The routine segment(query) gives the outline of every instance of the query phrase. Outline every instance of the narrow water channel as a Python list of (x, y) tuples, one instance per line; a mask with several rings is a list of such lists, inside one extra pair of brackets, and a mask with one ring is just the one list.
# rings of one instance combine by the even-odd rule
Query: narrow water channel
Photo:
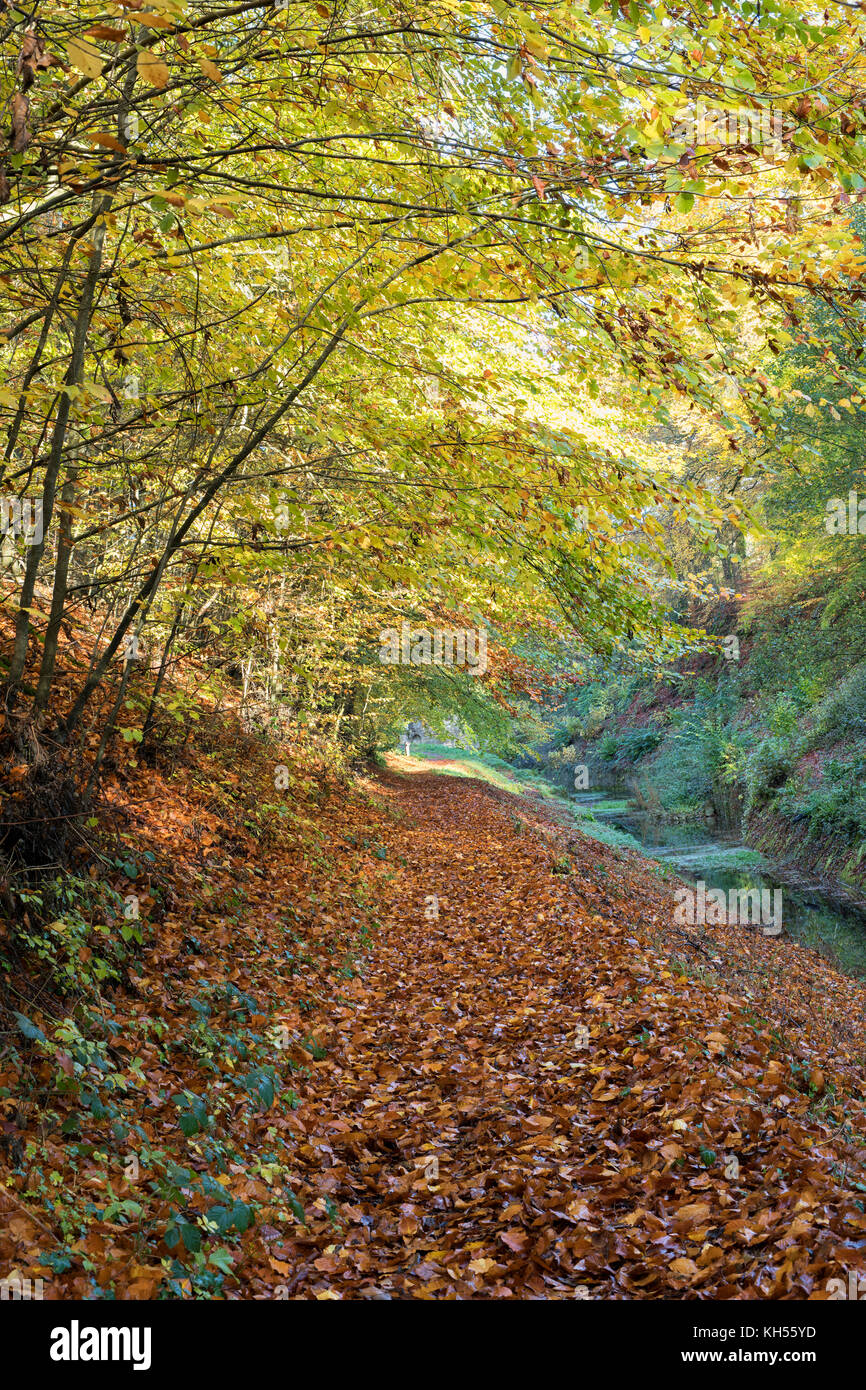
[(626, 835), (645, 856), (667, 866), (679, 878), (728, 893), (732, 889), (781, 889), (783, 908), (783, 933), (829, 956), (844, 972), (866, 979), (866, 912), (834, 902), (827, 886), (811, 882), (772, 864), (761, 854), (738, 841), (720, 839), (700, 823), (683, 824), (667, 822), (630, 801), (627, 786), (603, 792), (574, 793), (570, 799), (587, 832), (592, 834), (594, 825), (600, 839), (608, 840), (611, 828), (620, 834), (610, 838), (627, 845)]

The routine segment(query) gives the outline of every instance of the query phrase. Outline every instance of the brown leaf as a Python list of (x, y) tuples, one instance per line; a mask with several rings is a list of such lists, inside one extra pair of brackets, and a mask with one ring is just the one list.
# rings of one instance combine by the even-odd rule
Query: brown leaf
[(524, 1252), (528, 1239), (528, 1234), (524, 1231), (513, 1229), (500, 1233), (499, 1239), (514, 1252), (519, 1254)]
[(677, 1209), (676, 1214), (677, 1221), (686, 1221), (695, 1226), (710, 1216), (711, 1208), (708, 1203), (697, 1202), (687, 1204)]
[(113, 27), (100, 23), (96, 23), (85, 31), (87, 35), (100, 40), (112, 42), (121, 42), (126, 36), (126, 30)]
[(126, 147), (114, 136), (106, 132), (97, 132), (88, 137), (90, 141), (103, 147), (124, 154), (126, 153)]
[(12, 120), (10, 142), (10, 149), (14, 152), (21, 152), (27, 148), (30, 142), (30, 133), (26, 124), (30, 106), (29, 99), (20, 92), (15, 92), (12, 97), (10, 105)]

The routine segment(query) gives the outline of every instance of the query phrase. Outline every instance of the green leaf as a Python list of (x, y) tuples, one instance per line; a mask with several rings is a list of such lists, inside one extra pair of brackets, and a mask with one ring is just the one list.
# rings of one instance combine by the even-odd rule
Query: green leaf
[(191, 1253), (196, 1253), (201, 1249), (202, 1239), (201, 1232), (197, 1226), (185, 1221), (178, 1221), (177, 1226), (180, 1237), (187, 1251)]
[(40, 1028), (24, 1015), (16, 1011), (12, 1012), (19, 1030), (26, 1038), (32, 1041), (46, 1042), (45, 1036)]

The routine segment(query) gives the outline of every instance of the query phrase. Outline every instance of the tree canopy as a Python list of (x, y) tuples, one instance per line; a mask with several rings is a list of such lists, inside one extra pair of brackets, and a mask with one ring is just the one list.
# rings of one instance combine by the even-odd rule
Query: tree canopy
[[(728, 545), (749, 512), (741, 480), (791, 456), (784, 383), (769, 365), (796, 345), (817, 302), (840, 328), (859, 323), (861, 253), (850, 215), (863, 190), (862, 15), (841, 2), (812, 17), (788, 3), (590, 4), (431, 3), (193, 3), (123, 0), (119, 5), (4, 7), (2, 44), (8, 135), (0, 176), (0, 266), (5, 302), (1, 404), (5, 498), (29, 499), (41, 511), (41, 541), (4, 550), (16, 637), (4, 672), (10, 705), (70, 741), (103, 678), (147, 653), (160, 701), (166, 662), (198, 652), (204, 664), (254, 663), (256, 677), (354, 735), (377, 677), (379, 632), (404, 620), (482, 623), (492, 639), (487, 691), (512, 682), (527, 630), (605, 656), (626, 650), (666, 662), (696, 640), (660, 602), (684, 577), (670, 556), (670, 527), (706, 548)], [(57, 701), (58, 639), (66, 613), (85, 602), (102, 614), (92, 649), (64, 655), (64, 698)], [(678, 466), (671, 432), (729, 460), (718, 476), (703, 480)], [(426, 671), (390, 675), (430, 682)]]

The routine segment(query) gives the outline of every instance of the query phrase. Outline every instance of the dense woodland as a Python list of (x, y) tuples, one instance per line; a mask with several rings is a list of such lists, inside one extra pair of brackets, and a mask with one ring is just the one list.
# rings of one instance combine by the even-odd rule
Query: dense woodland
[[(518, 0), (118, 0), (0, 2), (3, 103), (0, 174), (0, 1275), (49, 1299), (520, 1298), (827, 1300), (862, 1260), (864, 971), (801, 943), (708, 924), (696, 945), (671, 914), (671, 886), (617, 833), (588, 839), (567, 808), (571, 789), (626, 785), (645, 813), (714, 827), (855, 899), (866, 886), (866, 529), (864, 307), (866, 156), (866, 9), (838, 0), (819, 9), (779, 0), (541, 3)], [(477, 769), (539, 774), (534, 798), (465, 779)]]

